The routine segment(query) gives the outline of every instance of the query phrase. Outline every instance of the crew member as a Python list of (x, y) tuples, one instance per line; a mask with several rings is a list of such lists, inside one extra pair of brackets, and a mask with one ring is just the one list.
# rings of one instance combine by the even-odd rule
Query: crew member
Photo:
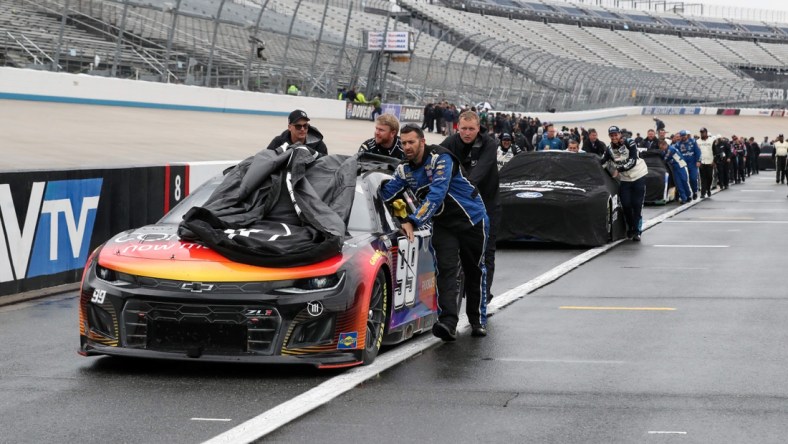
[(381, 114), (375, 120), (375, 128), (374, 137), (367, 140), (359, 147), (359, 152), (366, 152), (374, 154), (383, 155), (403, 160), (405, 157), (398, 134), (400, 126), (398, 119), (394, 115), (388, 114)]
[(308, 117), (305, 111), (296, 109), (290, 113), (288, 119), (288, 129), (271, 141), (266, 149), (275, 150), (285, 150), (289, 146), (293, 144), (301, 144), (305, 145), (320, 155), (327, 155), (327, 148), (323, 140), (323, 135), (318, 131), (316, 127), (310, 126)]
[(690, 200), (690, 188), (687, 169), (685, 160), (678, 149), (676, 145), (668, 145), (667, 141), (662, 140), (657, 143), (665, 161), (671, 168), (673, 180), (680, 197), (680, 203), (683, 204)]
[(732, 155), (730, 145), (725, 137), (717, 137), (714, 142), (712, 147), (713, 149), (715, 161), (717, 168), (718, 184), (721, 190), (727, 189), (729, 186), (730, 175), (729, 174), (729, 167)]
[(705, 127), (700, 129), (700, 139), (697, 140), (696, 143), (701, 153), (700, 159), (700, 164), (701, 198), (710, 197), (711, 186), (714, 170), (714, 153), (712, 148), (714, 140), (709, 137), (707, 129)]
[(551, 124), (547, 126), (546, 137), (542, 138), (537, 147), (537, 151), (552, 150), (564, 150), (564, 146), (562, 141), (556, 136), (557, 132), (554, 126)]
[(502, 133), (501, 140), (497, 150), (497, 163), (498, 169), (502, 168), (510, 159), (524, 150), (512, 141), (512, 136), (507, 133)]
[(476, 187), (484, 202), (489, 220), (489, 241), (486, 246), (485, 257), (485, 263), (487, 271), (487, 291), (488, 303), (492, 298), (491, 291), (495, 267), (496, 235), (502, 213), (499, 194), (499, 180), (497, 164), (497, 144), (494, 138), (488, 134), (481, 125), (477, 114), (472, 111), (466, 111), (459, 116), (458, 133), (443, 140), (440, 145), (451, 151), (460, 161), (462, 166), (468, 174), (470, 182)]
[(612, 126), (608, 129), (610, 142), (600, 162), (604, 165), (609, 163), (614, 169), (612, 174), (614, 178), (619, 177), (621, 181), (619, 195), (627, 226), (627, 236), (634, 241), (640, 241), (642, 232), (642, 210), (645, 198), (646, 187), (645, 183), (648, 170), (645, 161), (639, 158), (638, 150), (633, 140), (622, 138), (620, 129), (616, 126)]
[(785, 141), (783, 134), (779, 134), (777, 139), (774, 143), (775, 167), (776, 171), (776, 183), (785, 183), (786, 175), (786, 162), (788, 158), (788, 142)]
[(686, 130), (681, 130), (679, 133), (681, 140), (678, 147), (687, 164), (687, 166), (692, 193), (692, 200), (697, 199), (699, 170), (701, 157), (700, 149), (694, 139), (690, 136), (690, 132)]
[(655, 131), (653, 129), (649, 129), (647, 133), (647, 137), (641, 140), (638, 144), (638, 148), (643, 148), (647, 150), (651, 150), (655, 151), (660, 149), (658, 145), (659, 139), (657, 139)]
[(457, 276), (461, 265), (465, 278), (466, 311), (474, 336), (486, 336), (486, 270), (484, 262), (484, 252), (488, 237), (488, 221), (484, 204), (475, 187), (464, 175), (458, 159), (446, 148), (435, 145), (426, 146), (423, 131), (416, 125), (405, 125), (401, 132), (401, 142), (407, 160), (398, 166), (392, 179), (381, 187), (380, 194), (385, 201), (393, 200), (406, 187), (421, 197), (421, 205), (415, 212), (402, 221), (401, 226), (409, 240), (413, 241), (415, 228), (423, 229), (433, 222), (432, 245), (437, 268), (437, 282), (439, 317), (432, 329), (433, 334), (445, 341), (455, 341), (458, 318), (459, 298)]
[(606, 145), (602, 141), (598, 139), (598, 135), (597, 131), (593, 128), (588, 130), (588, 136), (584, 139), (583, 146), (583, 151), (595, 154), (599, 156), (603, 156), (606, 149)]

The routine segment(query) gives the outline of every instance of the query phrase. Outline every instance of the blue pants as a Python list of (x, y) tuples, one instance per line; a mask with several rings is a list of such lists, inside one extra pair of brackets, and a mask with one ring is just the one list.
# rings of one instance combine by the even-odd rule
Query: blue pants
[(691, 191), (688, 173), (688, 168), (684, 167), (674, 166), (672, 164), (673, 180), (680, 199), (682, 203), (691, 200), (692, 191)]
[(646, 179), (645, 176), (633, 182), (621, 181), (620, 184), (619, 195), (624, 214), (627, 227), (627, 232), (629, 235), (640, 234), (642, 230), (642, 209), (644, 204), (646, 188)]
[(695, 163), (687, 162), (687, 167), (686, 167), (689, 178), (690, 189), (692, 193), (697, 193), (699, 188), (699, 170)]

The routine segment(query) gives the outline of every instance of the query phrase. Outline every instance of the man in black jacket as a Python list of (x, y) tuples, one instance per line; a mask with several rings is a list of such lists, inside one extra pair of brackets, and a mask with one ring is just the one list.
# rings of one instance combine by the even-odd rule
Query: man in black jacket
[(598, 132), (592, 128), (588, 130), (588, 138), (584, 140), (582, 148), (585, 152), (591, 153), (595, 154), (599, 156), (603, 156), (606, 150), (607, 146), (603, 142), (598, 139)]
[(283, 152), (289, 146), (296, 143), (305, 145), (320, 155), (327, 155), (327, 148), (323, 140), (323, 135), (314, 127), (310, 126), (308, 117), (305, 111), (297, 109), (290, 113), (288, 119), (288, 129), (278, 136), (275, 137), (268, 145), (267, 149)]
[(491, 288), (494, 274), (495, 248), (496, 235), (501, 216), (501, 209), (499, 193), (499, 180), (497, 162), (497, 140), (487, 133), (486, 128), (481, 127), (478, 115), (470, 110), (460, 115), (458, 125), (458, 133), (444, 139), (441, 145), (451, 151), (460, 161), (464, 169), (468, 172), (469, 180), (478, 190), (484, 202), (490, 222), (489, 238), (485, 252), (485, 263), (487, 270), (487, 301), (492, 299)]
[(653, 129), (649, 129), (647, 133), (647, 137), (641, 140), (638, 144), (638, 148), (644, 148), (647, 150), (652, 150), (659, 151), (658, 140), (655, 132)]

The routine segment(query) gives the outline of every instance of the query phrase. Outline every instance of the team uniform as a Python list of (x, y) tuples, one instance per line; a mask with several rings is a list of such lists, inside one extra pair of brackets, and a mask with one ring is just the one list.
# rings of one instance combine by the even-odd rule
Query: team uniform
[(498, 146), (497, 153), (497, 165), (499, 170), (513, 157), (524, 150), (517, 145), (512, 143), (508, 149), (504, 149), (501, 145)]
[(688, 140), (679, 142), (678, 147), (687, 164), (687, 168), (689, 176), (689, 180), (692, 193), (692, 199), (696, 198), (699, 187), (698, 185), (699, 171), (697, 164), (701, 159), (701, 152), (697, 144), (693, 138), (688, 138)]
[(701, 164), (700, 169), (701, 193), (701, 197), (708, 196), (710, 197), (711, 185), (713, 177), (714, 167), (714, 155), (713, 148), (714, 140), (710, 137), (706, 139), (696, 139), (696, 143), (699, 148), (701, 154), (700, 159)]
[(673, 180), (680, 198), (681, 203), (685, 203), (691, 200), (691, 192), (688, 175), (687, 164), (676, 145), (670, 145), (664, 153), (663, 158), (665, 161), (671, 168), (673, 175)]
[(619, 171), (620, 182), (619, 196), (626, 220), (628, 237), (640, 236), (642, 229), (642, 210), (645, 198), (646, 189), (645, 178), (648, 172), (648, 168), (644, 160), (639, 158), (638, 150), (633, 139), (625, 138), (617, 147), (609, 144), (601, 161), (603, 165), (609, 162)]
[(746, 168), (747, 152), (745, 144), (740, 141), (734, 141), (731, 145), (733, 168), (734, 181), (736, 184), (745, 182)]
[(385, 201), (392, 201), (403, 189), (410, 188), (422, 201), (414, 214), (409, 215), (408, 219), (416, 228), (427, 228), (432, 221), (432, 248), (436, 259), (439, 321), (452, 330), (456, 330), (458, 319), (459, 296), (457, 278), (461, 264), (465, 279), (466, 311), (471, 325), (485, 327), (487, 322), (486, 309), (487, 291), (484, 255), (488, 237), (489, 223), (484, 204), (476, 188), (464, 175), (457, 159), (449, 150), (437, 145), (427, 145), (420, 165), (405, 161), (398, 166), (392, 179), (381, 187), (380, 194)]
[(401, 142), (399, 136), (395, 136), (394, 143), (391, 148), (386, 148), (376, 143), (375, 138), (367, 139), (360, 147), (358, 151), (360, 153), (364, 152), (387, 156), (403, 160), (405, 159), (405, 155), (401, 145)]

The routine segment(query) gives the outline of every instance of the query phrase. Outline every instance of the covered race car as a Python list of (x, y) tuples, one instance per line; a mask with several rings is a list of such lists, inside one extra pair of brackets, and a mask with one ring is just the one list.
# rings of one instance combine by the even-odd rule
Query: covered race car
[(645, 203), (650, 204), (663, 205), (673, 200), (675, 195), (675, 188), (670, 177), (669, 172), (660, 152), (644, 150), (639, 153), (641, 158), (645, 161), (648, 167), (648, 174), (646, 177), (646, 188)]
[[(89, 258), (84, 272), (79, 310), (80, 334), (80, 354), (143, 357), (189, 360), (311, 364), (323, 368), (368, 364), (374, 360), (382, 344), (396, 343), (431, 328), (437, 317), (435, 273), (428, 232), (419, 232), (412, 244), (399, 235), (397, 223), (378, 196), (379, 185), (394, 172), (391, 163), (367, 154), (358, 159), (357, 176), (351, 186), (352, 206), (347, 217), (339, 251), (314, 263), (304, 263), (304, 255), (299, 253), (297, 265), (287, 265), (288, 226), (265, 233), (267, 241), (284, 247), (280, 265), (259, 266), (232, 260), (199, 241), (184, 241), (177, 233), (179, 224), (192, 207), (202, 207), (226, 180), (220, 176), (202, 186), (157, 223), (118, 234), (97, 249)], [(228, 229), (227, 236), (244, 238), (262, 233)], [(282, 199), (293, 193), (289, 183), (282, 191)], [(324, 188), (324, 184), (312, 182), (311, 187)]]
[(618, 196), (618, 184), (603, 168), (595, 154), (546, 151), (542, 152), (529, 152), (518, 154), (500, 170), (500, 192), (503, 211), (498, 237), (498, 241), (511, 241), (524, 240), (554, 242), (580, 246), (599, 246), (611, 240), (623, 239), (625, 232), (625, 224)]

